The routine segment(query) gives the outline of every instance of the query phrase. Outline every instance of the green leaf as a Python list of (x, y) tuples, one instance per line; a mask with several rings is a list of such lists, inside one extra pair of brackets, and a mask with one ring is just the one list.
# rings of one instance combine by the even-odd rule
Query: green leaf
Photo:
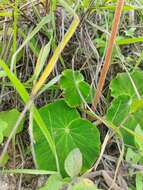
[(44, 187), (43, 187), (38, 190), (60, 190), (62, 188), (65, 183), (60, 175), (53, 175), (49, 177), (47, 182)]
[(82, 74), (78, 71), (73, 71), (69, 69), (63, 71), (60, 82), (61, 89), (63, 90), (63, 94), (66, 102), (70, 107), (76, 107), (80, 105), (84, 100), (91, 104), (92, 101), (93, 89), (91, 89), (89, 84), (84, 81), (84, 78)]
[(36, 175), (54, 175), (58, 173), (57, 171), (51, 171), (45, 170), (31, 169), (3, 169), (5, 170), (0, 170), (0, 173), (7, 174), (21, 174)]
[[(10, 134), (12, 130), (15, 125), (17, 120), (20, 115), (20, 112), (16, 109), (12, 109), (12, 110), (0, 112), (0, 119), (1, 119), (5, 122), (7, 123), (7, 127), (3, 132), (4, 137), (9, 137)], [(22, 121), (18, 128), (16, 132), (17, 133), (21, 132), (23, 128), (23, 123)]]
[[(117, 97), (124, 94), (124, 95), (128, 95), (133, 99), (137, 99), (137, 96), (135, 90), (127, 73), (120, 73), (122, 74), (118, 74), (116, 78), (112, 80), (111, 85), (110, 83), (111, 94), (113, 97)], [(139, 70), (137, 70), (131, 73), (130, 74), (138, 91), (141, 97), (142, 95), (143, 97), (143, 83), (140, 81), (143, 81), (143, 71)]]
[(68, 155), (65, 161), (65, 169), (68, 175), (71, 177), (77, 176), (80, 172), (82, 167), (82, 155), (79, 149), (77, 148), (76, 148), (72, 150)]
[(38, 23), (37, 24), (37, 25), (33, 30), (26, 38), (24, 42), (22, 44), (13, 55), (11, 62), (11, 67), (13, 68), (15, 66), (16, 62), (15, 63), (16, 58), (19, 53), (24, 47), (24, 46), (28, 44), (28, 43), (39, 31), (45, 24), (49, 23), (51, 19), (50, 16), (50, 15), (43, 17), (41, 21)]
[[(138, 138), (135, 137), (135, 142), (139, 148), (139, 149), (143, 155), (143, 141)], [(143, 130), (140, 125), (137, 125), (136, 129), (135, 130), (136, 133), (143, 136)]]
[(90, 4), (90, 0), (83, 0), (82, 3), (82, 4), (84, 8), (88, 8)]
[(123, 95), (121, 96), (120, 96), (112, 101), (111, 105), (107, 111), (107, 115), (106, 116), (107, 120), (111, 121), (113, 123), (118, 126), (119, 125), (120, 125), (123, 120), (128, 114), (130, 110), (131, 101), (129, 96)]
[(7, 152), (4, 154), (4, 155), (3, 159), (0, 159), (0, 167), (3, 167), (8, 161), (9, 160), (9, 156)]
[(140, 124), (141, 128), (143, 125), (143, 116), (142, 118), (143, 114), (143, 109), (141, 109), (133, 113), (135, 119), (138, 124)]
[(44, 85), (46, 86), (42, 86), (44, 87), (40, 90), (39, 95), (41, 94), (48, 89), (49, 89), (55, 85), (60, 79), (61, 76), (59, 75), (55, 77), (46, 84)]
[(137, 112), (138, 111), (143, 108), (143, 99), (139, 100), (135, 100), (132, 102), (131, 109), (131, 113)]
[(88, 179), (83, 179), (77, 184), (76, 184), (72, 187), (67, 190), (98, 190), (92, 181)]
[(126, 95), (123, 95), (119, 96), (112, 101), (111, 105), (107, 111), (106, 118), (107, 120), (111, 122), (118, 127), (120, 127), (120, 130), (123, 136), (124, 140), (125, 143), (134, 146), (134, 137), (121, 128), (121, 126), (119, 125), (123, 124), (123, 126), (134, 131), (138, 123), (137, 122), (133, 116), (129, 116), (130, 109), (131, 103), (132, 102), (130, 98), (131, 97)]
[(34, 78), (35, 82), (38, 78), (43, 68), (45, 63), (50, 51), (51, 41), (52, 43), (52, 37), (50, 40), (41, 50), (38, 57), (37, 64), (39, 66), (36, 66), (35, 71), (33, 77), (34, 75)]
[(3, 141), (4, 134), (3, 134), (5, 130), (6, 130), (8, 125), (7, 122), (3, 121), (0, 117), (0, 145)]
[(140, 154), (139, 155), (137, 151), (136, 153), (133, 149), (129, 148), (127, 150), (126, 157), (126, 161), (132, 163), (133, 164), (137, 164), (140, 160), (141, 159), (141, 155)]
[(142, 190), (143, 188), (143, 174), (141, 173), (137, 173), (136, 176), (136, 190)]
[[(10, 70), (5, 63), (1, 60), (0, 61), (0, 66), (3, 68), (11, 82), (16, 89), (19, 94), (24, 102), (25, 103), (27, 104), (30, 99), (30, 97), (25, 87), (24, 86), (18, 79)], [(47, 141), (49, 144), (52, 151), (55, 156), (55, 160), (56, 158), (56, 156), (55, 147), (49, 132), (45, 125), (45, 124), (42, 119), (36, 107), (33, 104), (33, 116), (39, 127), (41, 131), (47, 140)]]
[[(86, 120), (80, 118), (80, 114), (75, 109), (68, 107), (64, 100), (59, 100), (43, 107), (39, 111), (43, 120), (47, 125), (47, 129), (49, 130), (52, 137), (55, 143), (61, 171), (65, 176), (64, 165), (64, 161), (71, 150), (78, 147), (83, 155), (83, 163), (84, 169), (90, 168), (95, 161), (99, 154), (100, 146), (100, 141), (99, 132), (97, 128), (93, 124)], [(48, 144), (45, 138), (39, 129), (35, 122), (33, 129), (35, 141), (35, 152), (38, 166), (41, 169), (56, 170), (55, 161)]]

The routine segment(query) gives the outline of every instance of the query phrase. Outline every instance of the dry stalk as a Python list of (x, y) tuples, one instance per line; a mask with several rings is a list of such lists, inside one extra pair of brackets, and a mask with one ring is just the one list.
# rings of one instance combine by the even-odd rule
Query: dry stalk
[(102, 91), (105, 81), (107, 73), (109, 69), (110, 63), (111, 58), (114, 45), (117, 34), (120, 21), (120, 19), (123, 8), (125, 0), (118, 0), (116, 8), (113, 22), (112, 27), (111, 35), (110, 35), (107, 48), (106, 52), (105, 59), (99, 80), (97, 87), (96, 94), (93, 101), (92, 107), (93, 111), (96, 111), (96, 107), (99, 101)]

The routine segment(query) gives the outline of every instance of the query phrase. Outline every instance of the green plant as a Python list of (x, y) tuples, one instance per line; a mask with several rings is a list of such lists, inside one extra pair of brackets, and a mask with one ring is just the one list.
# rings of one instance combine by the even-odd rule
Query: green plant
[[(140, 150), (128, 148), (127, 151), (126, 156), (125, 158), (128, 163), (135, 165), (139, 164), (142, 165), (143, 163), (143, 156), (142, 152), (143, 154), (142, 150), (140, 153)], [(143, 187), (143, 174), (141, 172), (137, 172), (134, 174), (135, 176), (135, 187), (131, 187), (130, 189), (132, 189), (141, 190)], [(134, 170), (132, 169), (130, 169), (129, 172), (131, 176), (132, 176), (134, 172)]]
[(80, 173), (82, 166), (82, 155), (79, 149), (77, 148), (76, 148), (72, 150), (71, 151), (67, 156), (64, 163), (65, 167), (65, 171), (66, 171), (69, 177), (65, 178), (65, 179), (63, 178), (59, 175), (53, 175), (48, 178), (48, 180), (44, 186), (38, 190), (59, 190), (65, 187), (68, 189), (66, 190), (98, 190), (94, 184), (93, 183), (93, 182), (88, 179), (81, 177), (78, 176)]
[[(13, 109), (11, 110), (0, 112), (0, 145), (3, 142), (4, 138), (8, 138), (16, 123), (18, 118), (19, 118), (20, 114), (20, 113), (17, 109)], [(3, 158), (2, 159), (1, 161), (0, 159), (0, 166), (2, 166), (6, 164), (9, 158), (7, 153), (5, 153)], [(20, 124), (15, 133), (15, 135), (19, 133), (23, 130), (23, 119)]]
[[(32, 38), (38, 32), (41, 27), (48, 23), (48, 16), (44, 17), (39, 24), (31, 33), (22, 44), (14, 54), (13, 54), (11, 62), (11, 70), (15, 69), (15, 74), (11, 73), (11, 72), (5, 63), (1, 60), (0, 61), (0, 66), (3, 68), (11, 82), (14, 86), (20, 95), (26, 105), (24, 111), (23, 110), (24, 115), (26, 111), (32, 107), (33, 115), (48, 143), (49, 144), (56, 161), (57, 169), (58, 170), (59, 170), (59, 166), (58, 162), (57, 155), (54, 143), (50, 135), (48, 130), (45, 125), (38, 111), (34, 105), (33, 106), (32, 105), (33, 101), (34, 96), (35, 97), (49, 75), (52, 71), (54, 67), (64, 48), (74, 33), (79, 23), (79, 19), (77, 15), (73, 9), (64, 1), (63, 0), (59, 0), (59, 1), (74, 17), (73, 21), (70, 26), (61, 42), (55, 50), (55, 51), (48, 64), (43, 72), (40, 77), (38, 81), (34, 81), (34, 86), (31, 93), (30, 97), (25, 87), (18, 79), (16, 75), (16, 58), (18, 54), (23, 48)], [(0, 160), (3, 160), (6, 150), (11, 139), (13, 135), (14, 130), (13, 130), (5, 146), (1, 156)], [(56, 5), (56, 0), (52, 2), (54, 8)], [(17, 124), (14, 129), (16, 129), (16, 128), (18, 124)], [(22, 116), (20, 119), (21, 120)]]
[[(141, 82), (139, 82), (143, 80), (143, 72), (140, 70), (136, 70), (130, 73), (124, 73), (118, 74), (116, 78), (111, 81), (110, 86), (111, 92), (111, 96), (114, 97), (113, 102), (112, 100), (111, 105), (108, 109), (106, 114), (106, 118), (109, 122), (110, 121), (116, 125), (120, 130), (123, 136), (124, 140), (124, 141), (127, 145), (131, 145), (136, 146), (137, 144), (137, 139), (140, 139), (139, 141), (141, 141), (141, 135), (142, 136), (141, 132), (138, 132), (138, 130), (142, 129), (143, 123), (141, 116), (143, 113), (143, 109), (141, 102), (142, 102), (141, 97), (143, 93), (143, 86)], [(125, 127), (122, 129), (123, 125)], [(140, 126), (141, 128), (137, 127)]]
[[(81, 107), (84, 100), (85, 102), (88, 98), (91, 103), (91, 92), (89, 84), (84, 81), (82, 74), (78, 71), (73, 71), (69, 69), (63, 72), (61, 76), (60, 83), (61, 90), (63, 90), (64, 99), (58, 100), (39, 109), (39, 112), (49, 131), (55, 145), (61, 173), (65, 175), (64, 165), (64, 161), (70, 151), (74, 148), (78, 147), (83, 155), (83, 171), (91, 167), (97, 158), (99, 154), (100, 150), (100, 138), (99, 132), (95, 125), (94, 125), (86, 119), (82, 119), (77, 109), (72, 107)], [(35, 143), (34, 147), (35, 149), (36, 161), (40, 169), (56, 170), (56, 166), (55, 164), (54, 157), (51, 152), (50, 148), (45, 138), (40, 131), (36, 123), (34, 122), (33, 130)], [(83, 97), (83, 101), (82, 101), (82, 97)]]
[[(11, 109), (11, 110), (0, 112), (0, 120), (3, 122), (2, 127), (3, 129), (3, 125), (5, 129), (3, 130), (2, 131), (3, 137), (9, 137), (10, 134), (12, 130), (15, 125), (17, 120), (20, 115), (20, 112), (16, 109)], [(23, 127), (23, 121), (22, 121), (19, 126), (16, 132), (16, 134), (20, 133), (22, 131)]]
[[(24, 109), (19, 113), (16, 109), (0, 112), (0, 145), (4, 146), (0, 159), (0, 166), (4, 166), (9, 158), (7, 151), (8, 146), (12, 139), (14, 151), (18, 147), (22, 155), (21, 144), (15, 147), (15, 135), (23, 130), (23, 120), (26, 119), (26, 125), (29, 121), (29, 127), (30, 145), (32, 155), (35, 162), (36, 170), (32, 169), (23, 169), (5, 170), (7, 173), (40, 175), (51, 175), (45, 185), (42, 189), (57, 190), (65, 189), (72, 190), (95, 190), (97, 189), (91, 181), (82, 177), (83, 172), (92, 167), (95, 170), (99, 164), (112, 131), (120, 151), (120, 155), (113, 182), (116, 182), (116, 178), (123, 154), (127, 150), (125, 161), (135, 164), (143, 164), (143, 86), (141, 81), (143, 80), (143, 71), (137, 67), (142, 68), (143, 52), (140, 51), (140, 44), (134, 47), (134, 43), (143, 42), (143, 38), (140, 34), (140, 29), (139, 25), (143, 15), (141, 0), (135, 1), (126, 1), (124, 6), (124, 0), (103, 0), (99, 1), (89, 0), (56, 0), (46, 1), (46, 0), (27, 2), (18, 0), (14, 1), (2, 0), (0, 3), (0, 21), (2, 24), (0, 34), (0, 56), (2, 60), (0, 60), (0, 78), (1, 100), (7, 100), (7, 90), (12, 89), (18, 92), (24, 104)], [(114, 57), (111, 70), (115, 76), (119, 71), (115, 69), (116, 65), (121, 63), (126, 72), (119, 74), (110, 82), (110, 89), (106, 86), (104, 95), (108, 94), (107, 98), (103, 98), (105, 104), (100, 104), (96, 110), (109, 67), (111, 56)], [(143, 188), (142, 175), (138, 172), (134, 174), (136, 183), (130, 189), (135, 189), (140, 190)], [(101, 124), (103, 128), (108, 126), (109, 130), (106, 136), (101, 149), (99, 129), (96, 126)], [(15, 107), (23, 107), (18, 96)], [(105, 57), (105, 61), (101, 70), (99, 71), (101, 59)], [(121, 13), (123, 13), (121, 26), (119, 31), (118, 28)], [(127, 54), (126, 47), (131, 50), (135, 47), (135, 52)], [(134, 22), (132, 27), (125, 24), (130, 23), (130, 19)], [(99, 76), (99, 81), (96, 92), (93, 87), (95, 87)], [(73, 57), (72, 67), (78, 70), (71, 69), (71, 57)], [(106, 128), (104, 133), (100, 132), (103, 140)], [(73, 35), (69, 47), (67, 44)], [(86, 79), (90, 80), (91, 85), (85, 80)], [(67, 49), (61, 54), (66, 45)], [(117, 137), (121, 138), (120, 144), (117, 138)], [(56, 65), (55, 72), (51, 73)], [(42, 108), (37, 109), (36, 104)], [(129, 18), (130, 12), (133, 19)], [(74, 34), (78, 26), (79, 27), (75, 35)], [(112, 48), (116, 42), (116, 48)], [(111, 36), (109, 33), (112, 26)], [(109, 38), (109, 42), (107, 45), (107, 38)], [(108, 50), (105, 52), (106, 44)], [(24, 23), (23, 27), (21, 27), (21, 23)], [(116, 39), (117, 31), (119, 35)], [(17, 97), (17, 92), (13, 95)], [(132, 176), (131, 171), (128, 175)], [(93, 165), (97, 158), (97, 162)], [(114, 20), (112, 25), (113, 15)]]
[(60, 86), (63, 91), (63, 95), (66, 102), (70, 107), (75, 107), (79, 106), (86, 101), (87, 103), (91, 103), (93, 98), (94, 92), (94, 91), (87, 82), (84, 81), (84, 77), (83, 76), (79, 71), (72, 71), (71, 69), (67, 69), (63, 71), (60, 81)]
[[(64, 161), (70, 151), (74, 148), (78, 147), (83, 155), (83, 170), (90, 168), (98, 156), (100, 151), (100, 143), (99, 132), (95, 125), (85, 119), (81, 119), (80, 115), (76, 109), (68, 107), (64, 100), (60, 99), (62, 100), (58, 100), (39, 109), (39, 112), (48, 129), (49, 130), (55, 144), (56, 149), (60, 165), (60, 169), (63, 175), (65, 175), (64, 166)], [(35, 152), (38, 166), (42, 169), (55, 170), (56, 165), (54, 163), (54, 158), (51, 152), (48, 144), (46, 140), (37, 127), (35, 122), (33, 128), (35, 143)]]

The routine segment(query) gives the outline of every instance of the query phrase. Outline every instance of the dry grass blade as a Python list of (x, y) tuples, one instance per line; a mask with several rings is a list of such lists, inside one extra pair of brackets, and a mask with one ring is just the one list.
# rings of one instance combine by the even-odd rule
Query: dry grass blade
[(120, 19), (124, 4), (125, 0), (118, 0), (115, 13), (114, 20), (113, 22), (112, 29), (108, 44), (106, 52), (105, 59), (99, 80), (97, 87), (96, 95), (95, 96), (93, 101), (92, 108), (95, 112), (96, 111), (96, 107), (99, 101), (102, 91), (105, 81), (107, 73), (109, 69), (110, 62), (112, 54), (113, 47), (114, 45), (118, 30)]

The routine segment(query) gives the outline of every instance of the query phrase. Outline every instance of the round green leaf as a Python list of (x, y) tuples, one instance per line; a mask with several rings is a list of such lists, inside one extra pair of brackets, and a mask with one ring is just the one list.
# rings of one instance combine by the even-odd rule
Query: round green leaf
[(77, 148), (76, 148), (72, 150), (67, 157), (65, 161), (65, 169), (68, 175), (71, 177), (77, 176), (80, 172), (82, 167), (82, 155), (79, 149)]
[(89, 84), (84, 81), (84, 77), (83, 76), (79, 71), (75, 71), (68, 69), (63, 71), (60, 82), (61, 89), (63, 90), (63, 94), (66, 102), (70, 107), (76, 107), (80, 105), (83, 101), (83, 99), (89, 103), (93, 102), (92, 101), (93, 93), (94, 95), (93, 89), (91, 89)]
[[(99, 154), (100, 146), (100, 141), (99, 132), (97, 128), (93, 124), (86, 120), (80, 118), (80, 116), (76, 109), (68, 107), (64, 100), (59, 100), (43, 107), (39, 111), (42, 118), (46, 124), (55, 142), (57, 153), (59, 159), (59, 163), (62, 174), (65, 174), (64, 167), (64, 162), (69, 152), (75, 148), (79, 148), (83, 156), (83, 168), (86, 169), (92, 166)], [(35, 150), (37, 162), (40, 169), (56, 170), (55, 160), (48, 144), (35, 122), (33, 129), (35, 141)]]
[[(111, 94), (113, 97), (117, 97), (124, 94), (125, 95), (129, 95), (131, 98), (136, 99), (137, 97), (136, 93), (135, 92), (134, 88), (129, 77), (127, 73), (120, 73), (122, 74), (118, 74), (116, 78), (112, 80), (111, 85), (110, 83)], [(130, 74), (135, 85), (141, 97), (142, 95), (143, 97), (143, 82), (140, 81), (143, 81), (143, 71), (139, 70), (137, 70), (131, 73)]]

